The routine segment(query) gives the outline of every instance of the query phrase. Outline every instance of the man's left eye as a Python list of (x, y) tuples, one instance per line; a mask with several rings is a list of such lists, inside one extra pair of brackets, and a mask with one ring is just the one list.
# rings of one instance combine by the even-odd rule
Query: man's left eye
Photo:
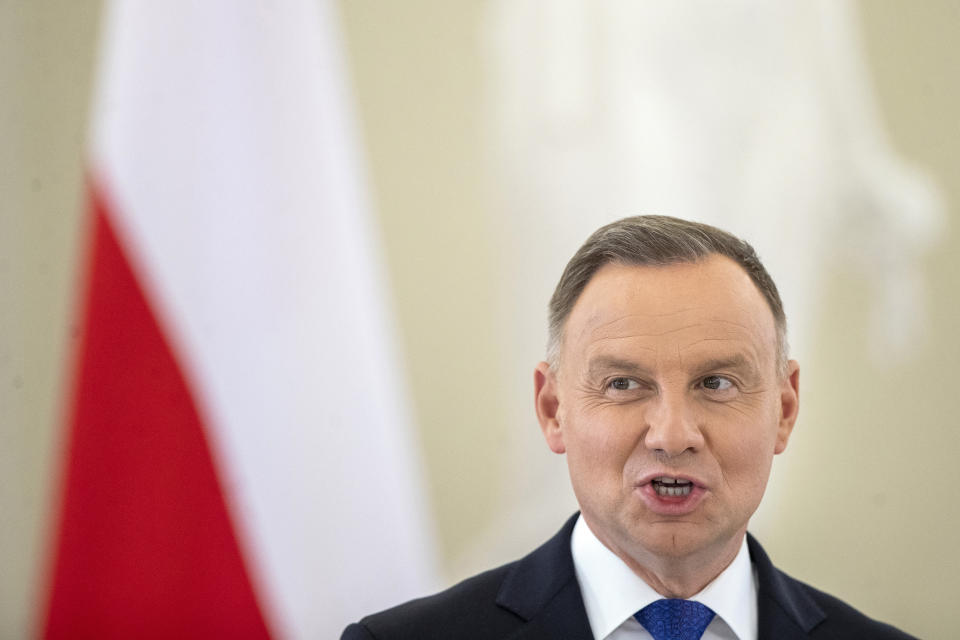
[(732, 381), (726, 377), (713, 375), (715, 376), (708, 376), (702, 380), (702, 383), (705, 388), (712, 390), (727, 390), (733, 387)]
[(629, 378), (620, 377), (610, 380), (609, 387), (615, 390), (622, 391), (630, 390), (638, 388), (639, 386), (636, 381)]

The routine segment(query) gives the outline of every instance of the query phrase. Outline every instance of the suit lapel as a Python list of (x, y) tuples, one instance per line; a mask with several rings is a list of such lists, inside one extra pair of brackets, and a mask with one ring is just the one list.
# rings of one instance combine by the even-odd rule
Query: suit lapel
[[(570, 539), (578, 514), (574, 514), (554, 537), (514, 565), (502, 584), (496, 600), (497, 605), (512, 612), (524, 620), (524, 624), (503, 640), (584, 640), (593, 638), (575, 573), (570, 547)], [(800, 584), (775, 568), (758, 542), (748, 533), (748, 547), (758, 581), (758, 640), (801, 640), (809, 637), (809, 633), (825, 619), (826, 615)]]
[(497, 604), (522, 618), (526, 622), (513, 634), (507, 637), (511, 640), (545, 640), (550, 639), (586, 640), (592, 637), (578, 582), (577, 583), (570, 547), (570, 539), (578, 514), (570, 518), (561, 530), (550, 540), (517, 563), (506, 576), (497, 597)]
[(774, 567), (762, 547), (751, 535), (747, 533), (749, 551), (753, 565), (757, 573), (758, 585), (758, 640), (797, 640), (809, 637), (809, 633), (826, 618), (826, 614), (802, 587), (799, 583), (785, 575)]
[(592, 640), (593, 637), (582, 601), (578, 583), (574, 579), (551, 599), (542, 610), (514, 633), (509, 636), (509, 640)]

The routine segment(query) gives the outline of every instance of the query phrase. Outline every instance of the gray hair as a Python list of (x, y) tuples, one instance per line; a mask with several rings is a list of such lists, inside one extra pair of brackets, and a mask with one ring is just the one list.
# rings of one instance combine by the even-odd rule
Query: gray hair
[(709, 225), (666, 216), (646, 215), (625, 218), (602, 227), (593, 233), (567, 264), (549, 303), (549, 334), (547, 348), (547, 361), (554, 367), (558, 366), (565, 323), (581, 293), (598, 270), (609, 263), (633, 266), (661, 266), (697, 262), (712, 255), (726, 256), (741, 266), (749, 276), (765, 299), (774, 317), (777, 339), (777, 366), (779, 375), (785, 375), (788, 355), (786, 318), (776, 285), (750, 244), (725, 231)]

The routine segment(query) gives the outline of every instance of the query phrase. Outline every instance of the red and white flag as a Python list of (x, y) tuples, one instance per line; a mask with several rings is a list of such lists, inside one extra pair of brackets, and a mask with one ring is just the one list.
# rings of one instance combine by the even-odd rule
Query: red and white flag
[(369, 215), (335, 15), (325, 0), (164, 2), (139, 1), (108, 4), (90, 151), (90, 219), (80, 329), (67, 414), (62, 491), (58, 503), (40, 634), (50, 638), (241, 637), (335, 637), (350, 619), (433, 587), (432, 545), (418, 480), (403, 382), (391, 337), (375, 228)]

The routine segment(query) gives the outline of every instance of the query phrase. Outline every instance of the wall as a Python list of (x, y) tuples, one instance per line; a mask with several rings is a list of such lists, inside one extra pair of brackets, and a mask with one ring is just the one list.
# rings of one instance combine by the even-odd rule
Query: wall
[[(840, 262), (826, 291), (809, 363), (803, 363), (803, 407), (775, 519), (764, 536), (769, 552), (788, 570), (922, 637), (947, 638), (960, 622), (960, 613), (947, 598), (960, 591), (960, 554), (950, 542), (960, 521), (951, 493), (960, 476), (954, 461), (960, 445), (951, 399), (960, 346), (958, 199), (960, 81), (957, 77), (960, 11), (950, 2), (911, 3), (867, 2), (859, 4), (867, 56), (884, 118), (896, 150), (934, 176), (946, 198), (950, 226), (923, 265), (930, 295), (928, 325), (902, 361), (873, 359), (867, 339), (869, 274)], [(497, 229), (487, 212), (497, 202), (484, 168), (481, 76), (485, 70), (478, 33), (485, 3), (414, 0), (403, 3), (341, 2), (373, 190), (380, 218), (424, 451), (444, 565), (452, 580), (475, 568), (476, 547), (515, 489), (503, 483), (504, 469), (516, 429), (537, 439), (535, 420), (509, 425), (509, 405), (518, 394), (533, 395), (503, 375), (504, 367), (532, 368), (507, 354), (509, 311), (499, 307), (498, 287), (508, 275), (498, 269)], [(0, 5), (0, 130), (6, 143), (0, 161), (0, 541), (0, 637), (20, 637), (28, 627), (43, 553), (58, 436), (55, 432), (70, 334), (70, 315), (83, 188), (82, 157), (100, 7), (98, 3), (20, 2)], [(559, 525), (549, 520), (500, 532), (498, 553), (522, 552), (528, 540)], [(559, 460), (554, 465), (558, 492), (568, 492)]]

